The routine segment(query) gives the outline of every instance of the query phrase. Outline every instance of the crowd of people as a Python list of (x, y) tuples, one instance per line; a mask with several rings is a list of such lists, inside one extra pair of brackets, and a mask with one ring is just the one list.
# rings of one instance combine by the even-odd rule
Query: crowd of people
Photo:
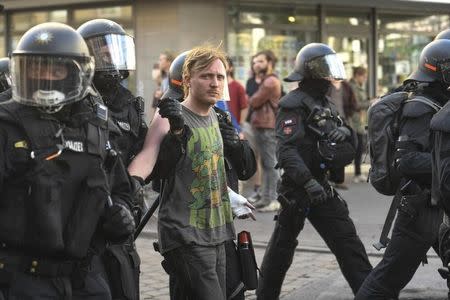
[[(450, 30), (442, 33), (422, 50), (418, 67), (399, 88), (371, 106), (366, 90), (367, 71), (363, 66), (355, 67), (350, 81), (340, 57), (327, 44), (311, 43), (299, 49), (292, 72), (282, 80), (275, 72), (277, 58), (271, 50), (262, 50), (253, 56), (250, 76), (245, 87), (234, 79), (233, 61), (218, 47), (203, 45), (188, 49), (177, 56), (169, 51), (162, 52), (159, 59), (159, 71), (155, 73), (157, 88), (151, 99), (156, 112), (147, 126), (143, 100), (121, 85), (136, 68), (134, 41), (119, 24), (107, 19), (94, 19), (75, 29), (60, 23), (44, 23), (27, 30), (10, 56), (0, 60), (0, 208), (0, 299), (139, 299), (140, 258), (134, 241), (150, 215), (144, 204), (144, 187), (150, 183), (158, 195), (158, 242), (154, 247), (162, 256), (162, 265), (168, 274), (171, 299), (244, 299), (245, 289), (256, 288), (257, 299), (278, 299), (285, 276), (293, 260), (298, 237), (308, 219), (335, 256), (342, 272), (357, 299), (395, 299), (410, 280), (432, 246), (443, 260), (443, 275), (449, 277), (450, 237), (448, 171), (450, 125), (448, 121), (450, 89)], [(367, 182), (361, 166), (367, 136), (365, 126), (370, 120), (370, 108), (388, 102), (399, 103), (391, 129), (393, 151), (388, 169), (379, 170), (374, 163), (368, 179), (381, 192), (380, 182), (388, 184), (394, 199), (399, 199), (398, 212), (391, 239), (380, 263), (373, 269), (351, 218), (345, 201), (336, 189), (345, 189), (345, 167), (354, 163), (353, 183)], [(275, 225), (262, 262), (257, 287), (248, 286), (248, 275), (253, 263), (244, 264), (236, 245), (234, 218), (255, 219), (255, 211), (276, 213)], [(370, 140), (378, 128), (368, 128), (371, 160), (377, 152)], [(254, 193), (247, 199), (239, 194), (245, 181)], [(242, 234), (245, 251), (252, 251), (251, 237)], [(282, 81), (299, 83), (294, 89), (284, 92)], [(381, 182), (378, 171), (391, 177)]]

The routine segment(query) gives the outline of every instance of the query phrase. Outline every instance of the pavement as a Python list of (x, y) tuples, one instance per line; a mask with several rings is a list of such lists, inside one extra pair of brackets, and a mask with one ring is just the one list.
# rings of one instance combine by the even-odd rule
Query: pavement
[[(308, 300), (319, 299), (324, 300), (333, 299), (342, 300), (353, 299), (353, 295), (348, 285), (340, 272), (339, 267), (334, 257), (309, 222), (306, 222), (305, 227), (299, 236), (299, 243), (294, 260), (285, 278), (280, 299), (291, 300)], [(379, 237), (390, 202), (390, 198), (379, 194), (367, 183), (351, 184), (352, 170), (350, 167), (347, 171), (347, 183), (349, 190), (339, 190), (342, 197), (347, 201), (351, 216), (371, 261), (374, 266), (380, 261), (382, 253), (375, 250), (372, 245)], [(163, 256), (153, 250), (152, 242), (156, 240), (156, 223), (157, 215), (150, 220), (137, 242), (137, 246), (141, 257), (141, 299), (169, 299), (168, 277), (160, 265)], [(446, 282), (438, 275), (437, 270), (441, 265), (441, 261), (431, 249), (428, 254), (428, 264), (420, 267), (412, 280), (401, 293), (400, 299), (425, 299), (429, 300), (442, 299), (447, 299), (447, 291)], [(256, 213), (257, 221), (241, 220), (235, 220), (236, 231), (246, 230), (251, 232), (255, 247), (255, 252), (258, 265), (262, 262), (263, 255), (274, 226), (273, 217), (275, 213)], [(253, 291), (247, 291), (245, 299), (256, 299)], [(367, 173), (367, 165), (362, 170)], [(154, 195), (149, 197), (153, 199)]]

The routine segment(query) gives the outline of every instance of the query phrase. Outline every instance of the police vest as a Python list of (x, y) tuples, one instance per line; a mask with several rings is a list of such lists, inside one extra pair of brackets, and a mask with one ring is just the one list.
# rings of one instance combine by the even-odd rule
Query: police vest
[(122, 134), (115, 134), (111, 135), (111, 141), (121, 154), (127, 166), (134, 155), (136, 155), (141, 149), (144, 141), (147, 128), (143, 119), (144, 107), (144, 101), (142, 97), (134, 97), (129, 91), (122, 87), (121, 86), (112, 104), (107, 104), (110, 109), (110, 117), (120, 130)]
[(98, 223), (106, 204), (108, 193), (107, 178), (103, 166), (107, 152), (108, 137), (110, 125), (107, 120), (107, 110), (98, 99), (91, 96), (87, 99), (71, 104), (72, 113), (68, 122), (62, 122), (51, 114), (44, 114), (37, 109), (9, 101), (0, 106), (0, 120), (17, 129), (23, 139), (11, 142), (14, 146), (6, 156), (9, 161), (5, 164), (14, 164), (8, 168), (16, 171), (14, 175), (4, 179), (0, 204), (0, 241), (6, 247), (36, 256), (61, 256), (65, 258), (80, 258), (85, 257)]

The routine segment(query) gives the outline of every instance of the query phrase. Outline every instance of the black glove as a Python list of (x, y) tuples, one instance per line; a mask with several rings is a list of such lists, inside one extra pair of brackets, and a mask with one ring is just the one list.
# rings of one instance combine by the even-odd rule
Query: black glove
[(130, 179), (132, 194), (131, 192), (133, 205), (132, 212), (136, 222), (137, 224), (140, 220), (142, 215), (142, 211), (144, 206), (144, 190), (143, 186), (145, 185), (144, 179), (138, 176), (131, 176)]
[(350, 130), (346, 127), (345, 126), (341, 126), (334, 129), (328, 134), (328, 138), (333, 142), (339, 143), (337, 142), (343, 142), (346, 138), (350, 136), (351, 134)]
[(182, 110), (181, 103), (177, 100), (172, 99), (168, 98), (163, 100), (159, 102), (158, 106), (161, 117), (168, 119), (170, 124), (170, 129), (172, 132), (184, 129), (184, 119), (182, 115)]
[(131, 212), (129, 208), (124, 204), (115, 202), (112, 206), (107, 208), (104, 217), (103, 229), (107, 238), (114, 242), (124, 240), (134, 232), (135, 228), (135, 222)]
[(236, 130), (233, 126), (229, 124), (224, 121), (219, 121), (219, 126), (223, 141), (225, 147), (228, 147), (232, 149), (236, 149), (240, 144), (240, 140)]
[(325, 203), (328, 197), (323, 187), (314, 179), (309, 179), (304, 185), (304, 187), (309, 197), (312, 206), (314, 206), (319, 205)]

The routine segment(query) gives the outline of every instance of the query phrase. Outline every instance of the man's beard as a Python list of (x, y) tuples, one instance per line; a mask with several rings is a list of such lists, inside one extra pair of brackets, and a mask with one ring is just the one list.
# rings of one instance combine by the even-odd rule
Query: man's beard
[(268, 71), (268, 67), (265, 68), (260, 70), (258, 73), (263, 76), (266, 75), (267, 75)]

